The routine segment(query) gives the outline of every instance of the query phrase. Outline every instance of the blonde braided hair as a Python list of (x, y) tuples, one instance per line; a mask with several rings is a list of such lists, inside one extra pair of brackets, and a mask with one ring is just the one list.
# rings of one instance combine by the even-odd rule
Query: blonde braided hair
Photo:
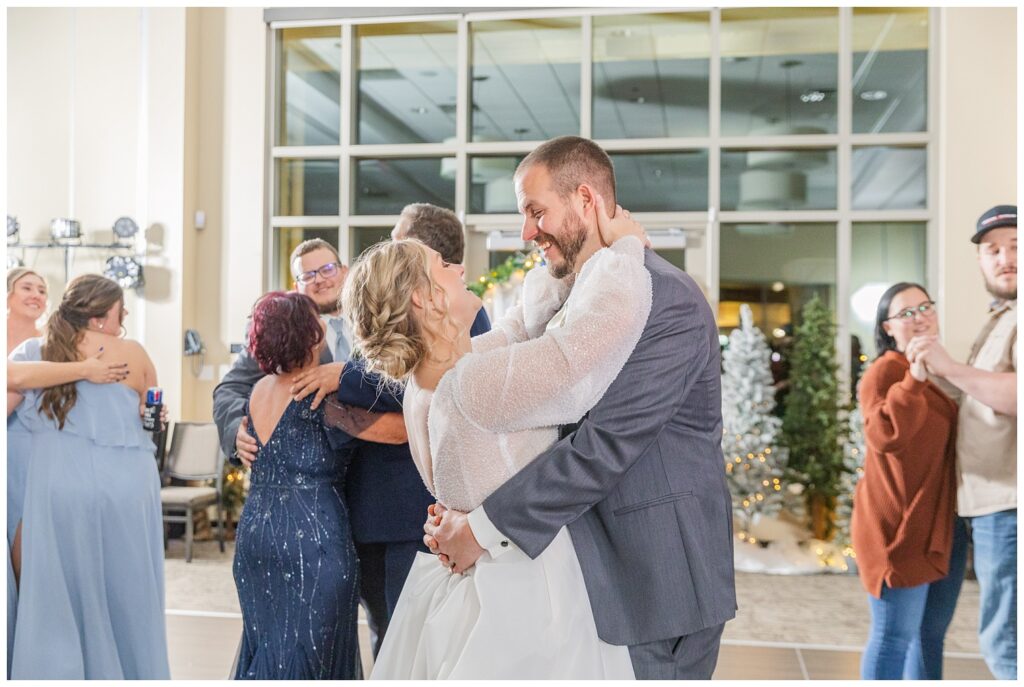
[(412, 295), (418, 292), (427, 298), (440, 299), (443, 329), (455, 328), (449, 316), (447, 295), (431, 278), (431, 253), (424, 243), (414, 239), (380, 243), (367, 251), (351, 266), (342, 295), (342, 309), (351, 324), (356, 344), (367, 362), (366, 370), (396, 382), (404, 382), (421, 361), (429, 355), (429, 344), (422, 324), (414, 315)]

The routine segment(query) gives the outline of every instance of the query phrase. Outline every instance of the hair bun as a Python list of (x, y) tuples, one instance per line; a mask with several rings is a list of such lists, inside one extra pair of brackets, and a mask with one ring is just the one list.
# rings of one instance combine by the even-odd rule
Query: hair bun
[(430, 289), (429, 256), (422, 244), (413, 239), (379, 244), (369, 250), (352, 265), (342, 295), (343, 311), (351, 323), (356, 345), (362, 352), (368, 371), (398, 382), (404, 382), (426, 354), (426, 345), (418, 323), (412, 314), (412, 293)]

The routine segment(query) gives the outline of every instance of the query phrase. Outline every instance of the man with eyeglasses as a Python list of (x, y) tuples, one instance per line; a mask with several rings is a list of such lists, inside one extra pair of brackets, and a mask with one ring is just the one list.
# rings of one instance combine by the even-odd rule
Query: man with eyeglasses
[(957, 430), (958, 515), (969, 524), (974, 548), (974, 567), (981, 593), (979, 642), (988, 667), (997, 679), (1016, 679), (1017, 497), (1016, 386), (1017, 206), (997, 205), (980, 216), (972, 240), (977, 246), (977, 259), (988, 291), (994, 299), (989, 308), (989, 318), (975, 342), (966, 364), (955, 362), (936, 337), (920, 337), (910, 342), (907, 349), (916, 348), (932, 373), (944, 378), (963, 392)]

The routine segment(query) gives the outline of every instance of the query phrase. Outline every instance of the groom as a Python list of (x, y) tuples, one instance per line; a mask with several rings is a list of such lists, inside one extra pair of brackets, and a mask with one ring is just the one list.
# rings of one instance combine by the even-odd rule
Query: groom
[[(600, 638), (609, 643), (628, 646), (637, 679), (711, 679), (725, 622), (736, 616), (733, 558), (731, 501), (725, 480), (720, 447), (722, 429), (718, 332), (710, 307), (694, 280), (648, 249), (645, 263), (652, 277), (653, 305), (643, 335), (619, 376), (579, 425), (563, 432), (563, 438), (515, 475), (468, 515), (433, 505), (423, 540), (455, 573), (470, 569), (485, 551), (496, 558), (516, 546), (535, 559), (567, 525), (580, 562)], [(601, 148), (588, 139), (566, 136), (545, 142), (525, 158), (514, 174), (519, 210), (524, 217), (522, 239), (537, 242), (554, 277), (577, 272), (601, 246), (596, 196), (608, 199), (607, 212), (614, 212), (615, 182), (611, 160)], [(558, 314), (547, 327), (557, 326)], [(544, 360), (536, 363), (542, 375)]]

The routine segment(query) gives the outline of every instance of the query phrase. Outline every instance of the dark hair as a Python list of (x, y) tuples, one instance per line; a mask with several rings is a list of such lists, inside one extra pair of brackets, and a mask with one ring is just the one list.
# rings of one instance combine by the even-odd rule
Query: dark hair
[(248, 344), (250, 353), (263, 372), (268, 375), (286, 373), (301, 367), (310, 361), (311, 351), (324, 340), (324, 332), (319, 319), (315, 302), (306, 295), (295, 292), (273, 291), (261, 297), (254, 306)]
[(888, 312), (894, 297), (898, 294), (908, 289), (915, 288), (924, 292), (929, 299), (928, 291), (920, 284), (908, 282), (899, 282), (890, 287), (881, 297), (876, 310), (875, 335), (876, 352), (879, 357), (889, 350), (897, 350), (895, 339), (885, 331), (883, 324), (889, 317)]
[[(84, 358), (78, 349), (92, 318), (105, 316), (116, 303), (124, 303), (124, 292), (117, 283), (97, 274), (84, 274), (71, 280), (60, 301), (60, 305), (46, 322), (46, 334), (43, 339), (42, 359), (56, 363), (75, 362)], [(58, 429), (64, 429), (64, 423), (78, 399), (78, 387), (73, 382), (45, 389), (38, 406), (45, 416), (56, 421)]]
[(445, 262), (462, 264), (464, 257), (464, 241), (463, 226), (454, 211), (427, 203), (415, 203), (404, 206), (400, 216), (405, 220), (406, 237), (417, 239), (439, 253)]
[(591, 140), (576, 136), (562, 136), (543, 143), (526, 156), (517, 168), (515, 175), (520, 176), (530, 167), (537, 164), (544, 166), (551, 176), (556, 193), (563, 199), (567, 198), (582, 184), (586, 183), (595, 187), (604, 197), (607, 208), (614, 209), (616, 188), (614, 169), (610, 158), (602, 148)]
[(318, 238), (314, 238), (303, 241), (294, 248), (289, 259), (289, 268), (292, 272), (294, 278), (298, 276), (295, 264), (297, 259), (304, 255), (319, 249), (323, 249), (327, 250), (333, 254), (336, 262), (340, 263), (340, 257), (337, 249), (325, 240)]

